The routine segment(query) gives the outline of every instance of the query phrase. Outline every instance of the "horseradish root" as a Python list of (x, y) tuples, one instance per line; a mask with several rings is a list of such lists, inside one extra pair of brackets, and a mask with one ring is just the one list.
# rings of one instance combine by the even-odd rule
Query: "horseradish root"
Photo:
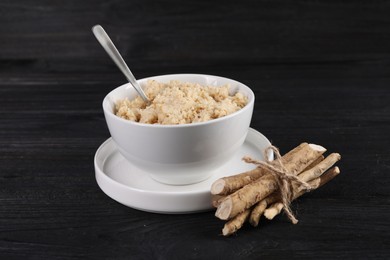
[(253, 226), (255, 227), (258, 226), (259, 221), (265, 210), (267, 209), (268, 205), (273, 204), (274, 202), (279, 200), (279, 198), (278, 194), (274, 193), (273, 194), (267, 197), (256, 204), (253, 208), (250, 215), (249, 219), (249, 223)]
[(247, 162), (251, 162), (259, 165), (266, 173), (264, 176), (248, 184), (225, 198), (219, 205), (215, 214), (219, 218), (222, 220), (226, 220), (233, 217), (254, 205), (276, 190), (281, 185), (275, 176), (282, 167), (291, 175), (296, 175), (302, 171), (324, 153), (327, 150), (321, 146), (312, 144), (303, 144), (300, 148), (290, 155), (289, 159), (284, 162), (277, 160), (272, 164), (262, 164), (249, 158), (244, 158)]
[(268, 219), (272, 219), (283, 210), (294, 224), (298, 222), (290, 209), (290, 202), (301, 196), (308, 191), (316, 189), (320, 187), (332, 179), (340, 173), (339, 168), (335, 167), (331, 168), (341, 157), (339, 153), (333, 153), (325, 158), (323, 155), (327, 149), (319, 145), (303, 143), (281, 157), (276, 147), (271, 147), (265, 151), (266, 155), (270, 148), (276, 157), (275, 160), (258, 161), (248, 157), (242, 159), (248, 163), (254, 164), (258, 167), (249, 171), (232, 176), (222, 178), (214, 182), (211, 188), (211, 192), (213, 195), (213, 205), (217, 208), (215, 215), (219, 219), (227, 221), (222, 231), (224, 236), (228, 236), (238, 231), (244, 224), (247, 220), (253, 226), (258, 226), (262, 214)]
[[(215, 195), (226, 195), (231, 193), (256, 180), (263, 176), (267, 172), (262, 168), (257, 167), (250, 171), (235, 175), (221, 178), (217, 180), (212, 184), (211, 189), (211, 193)], [(293, 156), (304, 147), (308, 145), (307, 143), (303, 143), (298, 146), (286, 154), (281, 158), (282, 163), (290, 161)], [(280, 162), (274, 161), (270, 163), (276, 166)]]
[(234, 233), (241, 228), (244, 223), (247, 219), (251, 211), (249, 209), (239, 214), (234, 218), (230, 220), (225, 224), (223, 229), (222, 230), (222, 234), (225, 236), (227, 236)]
[[(337, 166), (327, 171), (321, 176), (310, 181), (309, 184), (312, 188), (312, 190), (319, 188), (339, 174), (340, 172), (339, 168)], [(271, 220), (277, 215), (280, 213), (283, 207), (283, 204), (279, 202), (273, 204), (264, 211), (264, 215), (267, 219)], [(297, 191), (294, 195), (293, 200), (294, 200), (301, 196), (305, 193), (304, 191), (300, 191), (300, 192)]]

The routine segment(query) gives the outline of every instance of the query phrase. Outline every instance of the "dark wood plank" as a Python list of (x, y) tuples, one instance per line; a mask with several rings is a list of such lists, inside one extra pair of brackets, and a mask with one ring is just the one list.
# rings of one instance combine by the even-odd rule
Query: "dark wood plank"
[[(2, 36), (0, 43), (0, 58), (7, 61), (22, 60), (27, 65), (44, 69), (62, 70), (61, 61), (75, 59), (92, 61), (97, 67), (106, 72), (108, 59), (90, 32), (92, 25), (99, 23), (105, 27), (125, 57), (134, 69), (139, 67), (147, 69), (165, 67), (181, 66), (191, 64), (199, 66), (218, 65), (234, 62), (236, 65), (266, 63), (337, 62), (388, 61), (390, 57), (388, 50), (390, 44), (389, 19), (390, 2), (386, 1), (376, 1), (372, 3), (365, 1), (300, 1), (294, 4), (287, 1), (248, 1), (247, 5), (232, 1), (186, 1), (185, 5), (178, 1), (160, 2), (151, 0), (113, 1), (44, 1), (40, 0), (33, 5), (27, 1), (20, 1), (16, 4), (11, 1), (2, 1), (0, 21), (3, 25), (0, 29)], [(78, 72), (81, 66), (76, 63), (66, 69), (76, 66)]]

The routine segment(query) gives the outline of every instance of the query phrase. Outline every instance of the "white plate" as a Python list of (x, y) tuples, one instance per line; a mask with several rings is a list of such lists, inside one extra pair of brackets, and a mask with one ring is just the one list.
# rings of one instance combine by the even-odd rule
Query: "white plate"
[(235, 174), (253, 169), (254, 165), (248, 164), (242, 161), (242, 156), (250, 156), (258, 160), (264, 160), (263, 153), (264, 149), (270, 145), (269, 140), (263, 135), (250, 127), (246, 140), (243, 145), (233, 158), (221, 167), (208, 179), (199, 183), (188, 185), (176, 186), (163, 184), (156, 181), (151, 178), (148, 173), (137, 168), (125, 159), (118, 151), (115, 144), (111, 138), (107, 140), (100, 146), (95, 155), (94, 161), (95, 167), (96, 179), (99, 186), (108, 196), (120, 203), (135, 209), (158, 213), (189, 213), (209, 210), (212, 208), (211, 201), (210, 188), (213, 182), (219, 178)]

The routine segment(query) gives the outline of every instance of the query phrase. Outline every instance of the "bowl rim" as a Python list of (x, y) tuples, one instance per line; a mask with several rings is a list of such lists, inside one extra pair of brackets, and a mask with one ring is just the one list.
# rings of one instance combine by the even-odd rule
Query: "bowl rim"
[(203, 125), (214, 124), (218, 122), (227, 120), (232, 117), (235, 117), (249, 109), (253, 106), (255, 101), (255, 97), (254, 93), (250, 87), (243, 83), (226, 77), (219, 76), (207, 74), (187, 73), (178, 73), (174, 74), (170, 74), (156, 75), (143, 78), (137, 80), (137, 82), (165, 76), (171, 77), (176, 75), (185, 76), (202, 76), (218, 78), (225, 79), (230, 81), (235, 82), (243, 86), (247, 89), (249, 93), (252, 97), (249, 101), (244, 107), (237, 111), (229, 115), (214, 119), (202, 122), (189, 123), (185, 124), (166, 125), (158, 124), (150, 124), (137, 122), (130, 120), (124, 119), (116, 115), (112, 111), (108, 111), (104, 104), (108, 102), (108, 98), (113, 92), (130, 84), (131, 83), (126, 83), (119, 86), (111, 90), (104, 98), (102, 102), (103, 111), (105, 112), (105, 115), (120, 121), (120, 122), (131, 125), (147, 127), (156, 128), (182, 128), (199, 126)]

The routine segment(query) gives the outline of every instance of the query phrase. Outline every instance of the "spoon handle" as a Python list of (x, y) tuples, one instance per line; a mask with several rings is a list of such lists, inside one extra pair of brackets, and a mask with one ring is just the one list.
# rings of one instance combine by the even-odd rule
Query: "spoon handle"
[(105, 31), (102, 26), (98, 25), (95, 25), (92, 29), (93, 32), (95, 36), (99, 42), (111, 58), (119, 68), (126, 77), (128, 80), (136, 90), (143, 100), (148, 103), (150, 102), (146, 95), (136, 80), (134, 76), (130, 70), (120, 54), (108, 35)]

